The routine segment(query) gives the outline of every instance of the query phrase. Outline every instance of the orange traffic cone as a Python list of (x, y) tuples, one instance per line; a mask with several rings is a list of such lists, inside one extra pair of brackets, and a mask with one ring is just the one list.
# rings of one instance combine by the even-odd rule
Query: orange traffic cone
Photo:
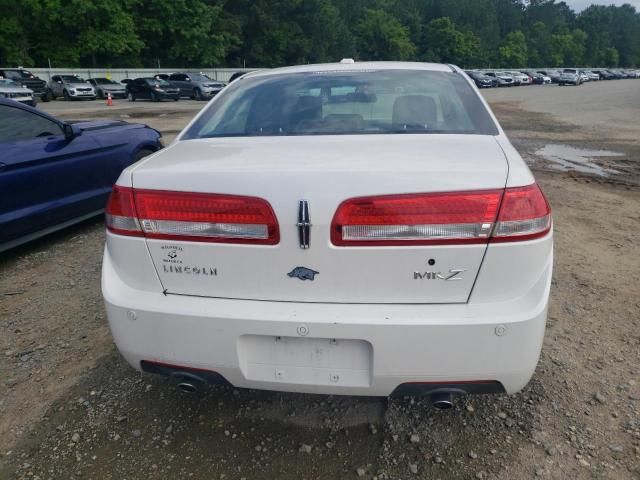
[(106, 105), (109, 106), (113, 106), (113, 102), (112, 98), (111, 93), (108, 93), (107, 96)]

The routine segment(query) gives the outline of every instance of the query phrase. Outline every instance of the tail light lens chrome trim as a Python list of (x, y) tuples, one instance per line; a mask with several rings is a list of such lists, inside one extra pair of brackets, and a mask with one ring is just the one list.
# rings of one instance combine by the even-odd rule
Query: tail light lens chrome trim
[(331, 241), (337, 246), (441, 245), (446, 244), (486, 244), (490, 242), (509, 242), (527, 240), (544, 236), (551, 229), (551, 214), (549, 206), (538, 186), (533, 184), (525, 187), (489, 190), (361, 197), (347, 200), (338, 207), (331, 226)]
[(529, 240), (542, 237), (548, 233), (552, 226), (551, 209), (538, 184), (532, 184), (528, 186), (506, 189), (491, 242), (508, 242)]
[(120, 187), (116, 185), (113, 188), (106, 207), (106, 224), (109, 231), (122, 235), (133, 236), (144, 236), (136, 215), (133, 193), (131, 188)]
[(331, 240), (334, 245), (344, 246), (429, 245), (438, 244), (487, 243), (496, 220), (503, 192), (500, 188), (493, 190), (411, 194), (356, 198), (347, 200), (340, 205), (334, 217), (331, 228)]
[[(122, 187), (115, 185), (107, 207), (107, 228), (114, 233), (125, 235), (143, 236), (147, 238), (206, 242), (241, 243), (272, 245), (279, 243), (279, 232), (278, 223), (272, 208), (265, 200), (255, 197), (201, 193), (152, 190), (141, 190)], [(128, 209), (122, 208), (124, 204)]]

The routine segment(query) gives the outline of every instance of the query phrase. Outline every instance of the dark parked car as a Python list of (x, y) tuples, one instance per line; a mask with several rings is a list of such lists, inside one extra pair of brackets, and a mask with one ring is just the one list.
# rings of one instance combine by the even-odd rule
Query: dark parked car
[(249, 71), (239, 71), (234, 73), (233, 73), (230, 78), (228, 83), (230, 83), (234, 81), (247, 73), (251, 72)]
[(40, 98), (45, 102), (49, 100), (46, 95), (47, 89), (47, 83), (33, 74), (29, 71), (19, 67), (17, 68), (8, 68), (0, 69), (0, 78), (4, 78), (12, 80), (19, 85), (21, 85), (33, 91), (33, 95)]
[(561, 74), (558, 70), (540, 70), (536, 73), (540, 73), (550, 78), (551, 78), (552, 83), (559, 83)]
[(225, 84), (211, 79), (206, 75), (199, 73), (183, 72), (185, 73), (174, 73), (169, 76), (168, 81), (174, 86), (180, 89), (180, 95), (199, 100), (207, 100), (212, 98), (224, 88)]
[(594, 70), (590, 70), (595, 74), (599, 75), (600, 80), (610, 80), (615, 78), (615, 76), (606, 70), (598, 69)]
[(106, 78), (92, 78), (87, 81), (94, 87), (98, 98), (105, 99), (110, 94), (113, 99), (118, 98), (126, 98), (126, 87), (122, 84)]
[(0, 252), (4, 250), (99, 214), (104, 210), (110, 190), (123, 169), (141, 158), (162, 148), (159, 132), (145, 125), (109, 120), (73, 122), (63, 122), (34, 108), (6, 99), (0, 99), (0, 201)]
[(492, 87), (497, 86), (498, 82), (497, 79), (491, 77), (475, 71), (464, 71), (474, 82), (478, 88), (488, 88)]
[(130, 101), (135, 101), (139, 99), (148, 99), (156, 102), (164, 99), (168, 99), (178, 101), (180, 97), (180, 92), (178, 88), (173, 86), (167, 81), (150, 77), (146, 77), (142, 78), (137, 78), (126, 84), (127, 96)]
[(530, 76), (532, 84), (541, 85), (545, 83), (544, 76), (543, 74), (537, 72), (527, 71), (522, 72)]

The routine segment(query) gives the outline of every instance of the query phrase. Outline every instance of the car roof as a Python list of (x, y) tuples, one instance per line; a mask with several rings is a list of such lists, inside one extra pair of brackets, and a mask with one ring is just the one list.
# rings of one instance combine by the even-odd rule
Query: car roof
[(428, 71), (451, 72), (457, 71), (451, 66), (446, 64), (414, 62), (395, 62), (381, 61), (379, 62), (332, 63), (322, 64), (315, 64), (285, 67), (248, 72), (244, 78), (251, 78), (282, 74), (310, 73), (319, 72), (356, 72), (376, 70), (419, 70)]

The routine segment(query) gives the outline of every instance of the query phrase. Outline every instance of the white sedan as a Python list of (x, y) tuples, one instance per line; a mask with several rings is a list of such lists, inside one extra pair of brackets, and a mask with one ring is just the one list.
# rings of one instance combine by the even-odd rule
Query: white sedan
[(223, 90), (167, 148), (127, 168), (116, 183), (107, 208), (107, 238), (101, 283), (111, 331), (122, 356), (136, 369), (173, 376), (182, 390), (193, 390), (206, 383), (222, 382), (239, 387), (295, 392), (355, 395), (429, 395), (435, 406), (450, 408), (453, 396), (470, 393), (512, 393), (524, 388), (536, 368), (544, 335), (552, 270), (553, 247), (551, 210), (533, 176), (469, 78), (459, 68), (440, 64), (382, 62), (358, 63), (348, 60), (335, 64), (297, 66), (248, 73)]

